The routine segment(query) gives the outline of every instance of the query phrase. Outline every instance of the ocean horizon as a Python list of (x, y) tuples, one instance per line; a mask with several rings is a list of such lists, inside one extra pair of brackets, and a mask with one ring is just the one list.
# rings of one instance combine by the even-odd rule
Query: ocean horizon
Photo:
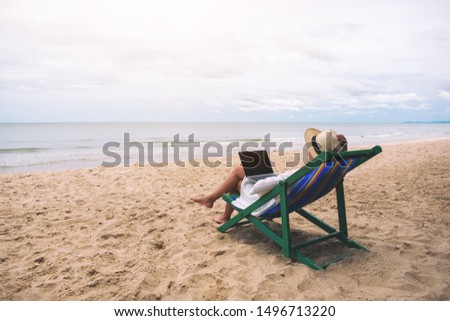
[[(332, 129), (345, 135), (349, 143), (349, 147), (375, 145), (405, 141), (450, 137), (450, 122), (365, 123), (249, 123), (245, 122), (203, 123), (178, 122), (168, 123), (147, 122), (137, 123), (93, 123), (0, 123), (0, 173), (45, 171), (102, 166), (102, 162), (111, 162), (111, 157), (104, 154), (104, 146), (108, 143), (119, 147), (109, 147), (109, 151), (117, 152), (124, 160), (124, 149), (126, 134), (131, 142), (139, 143), (144, 147), (146, 158), (151, 145), (151, 156), (156, 161), (160, 161), (165, 151), (169, 156), (169, 161), (173, 161), (173, 150), (172, 143), (178, 140), (181, 143), (191, 141), (199, 144), (191, 155), (186, 149), (180, 148), (178, 157), (183, 160), (202, 157), (202, 148), (208, 143), (224, 149), (232, 143), (238, 146), (232, 151), (237, 152), (245, 142), (251, 142), (255, 145), (268, 140), (277, 144), (275, 149), (282, 143), (290, 143), (289, 148), (293, 150), (301, 150), (304, 144), (303, 133), (310, 126), (321, 130)], [(129, 163), (136, 163), (139, 159), (139, 149), (133, 146), (130, 150)], [(166, 144), (168, 151), (163, 150)]]

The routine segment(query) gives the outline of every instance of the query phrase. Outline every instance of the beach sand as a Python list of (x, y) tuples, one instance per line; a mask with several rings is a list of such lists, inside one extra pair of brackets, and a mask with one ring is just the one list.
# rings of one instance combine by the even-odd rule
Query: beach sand
[[(345, 182), (349, 235), (371, 251), (359, 252), (319, 272), (283, 257), (280, 248), (251, 226), (237, 228), (221, 234), (209, 218), (222, 211), (225, 202), (218, 200), (212, 210), (190, 202), (189, 197), (209, 191), (226, 176), (230, 169), (224, 165), (214, 169), (205, 166), (181, 168), (173, 165), (163, 168), (147, 167), (75, 169), (63, 171), (0, 175), (0, 299), (5, 300), (450, 300), (450, 158), (450, 139), (382, 145), (384, 152), (347, 175)], [(336, 227), (337, 218), (335, 196), (334, 192), (305, 208)], [(319, 231), (293, 213), (291, 220), (295, 232), (309, 238)], [(309, 252), (326, 256), (346, 250), (331, 242)], [(271, 157), (276, 162), (280, 159), (275, 153)], [(278, 228), (276, 219), (271, 225)]]

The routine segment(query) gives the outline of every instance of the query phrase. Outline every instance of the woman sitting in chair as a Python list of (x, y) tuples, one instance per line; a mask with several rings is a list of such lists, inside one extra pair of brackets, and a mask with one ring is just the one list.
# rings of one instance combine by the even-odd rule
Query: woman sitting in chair
[[(337, 134), (331, 130), (321, 132), (321, 131), (309, 127), (305, 132), (305, 141), (308, 148), (308, 160), (310, 161), (321, 152), (326, 150), (331, 151), (347, 150), (347, 141), (343, 134)], [(243, 167), (239, 165), (233, 168), (227, 178), (214, 190), (209, 194), (192, 197), (191, 200), (208, 208), (212, 208), (216, 200), (220, 198), (225, 193), (240, 194), (241, 185), (245, 175)], [(234, 209), (228, 204), (226, 204), (223, 214), (213, 216), (212, 219), (215, 223), (222, 224), (229, 220)]]

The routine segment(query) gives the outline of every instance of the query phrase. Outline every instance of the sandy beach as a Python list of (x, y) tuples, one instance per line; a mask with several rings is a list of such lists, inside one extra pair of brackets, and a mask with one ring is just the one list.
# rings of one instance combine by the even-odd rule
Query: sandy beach
[[(218, 232), (210, 217), (223, 211), (224, 202), (219, 199), (211, 210), (190, 202), (189, 197), (209, 191), (226, 176), (230, 169), (224, 165), (214, 169), (204, 166), (183, 168), (172, 165), (165, 167), (98, 168), (0, 175), (0, 300), (450, 300), (450, 138), (437, 140), (382, 145), (382, 153), (347, 175), (345, 182), (349, 235), (371, 251), (358, 253), (321, 271), (314, 271), (304, 265), (284, 258), (279, 247), (251, 226), (237, 228), (223, 234)], [(305, 208), (336, 227), (337, 218), (334, 192)], [(299, 217), (291, 215), (294, 228), (308, 236), (314, 236), (316, 230)], [(320, 253), (328, 255), (339, 249), (333, 243), (320, 249)], [(275, 153), (270, 156), (275, 162), (280, 158)], [(276, 171), (286, 170), (280, 165)]]

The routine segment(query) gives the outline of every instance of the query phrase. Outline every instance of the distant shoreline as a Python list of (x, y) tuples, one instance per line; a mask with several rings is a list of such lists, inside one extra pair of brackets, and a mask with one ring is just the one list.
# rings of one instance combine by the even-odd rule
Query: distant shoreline
[(448, 121), (407, 121), (401, 123), (405, 124), (450, 124), (450, 120)]

